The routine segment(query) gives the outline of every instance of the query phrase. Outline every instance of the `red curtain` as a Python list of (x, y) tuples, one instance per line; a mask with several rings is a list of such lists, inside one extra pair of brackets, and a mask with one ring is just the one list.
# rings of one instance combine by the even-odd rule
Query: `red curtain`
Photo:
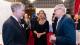
[[(34, 39), (32, 31), (30, 31), (29, 39), (27, 44), (25, 45), (34, 45)], [(54, 33), (50, 32), (47, 34), (47, 45), (52, 45), (49, 41), (49, 36)]]
[(75, 25), (75, 29), (77, 30), (78, 18), (78, 13), (80, 6), (80, 0), (75, 0), (74, 11), (74, 16), (75, 14), (74, 19), (76, 20)]
[(28, 43), (25, 45), (34, 45), (34, 39), (32, 31), (30, 31), (29, 35), (30, 33)]
[(79, 7), (80, 3), (80, 0), (75, 0), (75, 2), (74, 13), (75, 15), (78, 14)]

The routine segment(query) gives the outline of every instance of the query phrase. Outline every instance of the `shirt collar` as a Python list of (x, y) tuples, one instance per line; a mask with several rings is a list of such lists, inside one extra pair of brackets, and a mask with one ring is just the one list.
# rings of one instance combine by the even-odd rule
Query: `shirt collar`
[(13, 15), (12, 16), (18, 23), (18, 19)]
[(63, 16), (62, 16), (58, 18), (58, 21), (60, 21)]

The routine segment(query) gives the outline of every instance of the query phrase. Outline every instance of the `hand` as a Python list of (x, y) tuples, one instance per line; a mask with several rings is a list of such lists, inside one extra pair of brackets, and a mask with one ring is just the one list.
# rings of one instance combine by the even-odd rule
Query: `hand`
[(49, 42), (50, 41), (52, 43), (53, 43), (57, 40), (56, 39), (55, 35), (51, 35), (50, 38)]
[(43, 33), (39, 33), (40, 36), (45, 35)]
[(39, 37), (39, 33), (35, 34), (38, 36), (36, 37)]
[(37, 33), (37, 37), (40, 38), (42, 34), (41, 33)]
[(38, 33), (37, 37), (39, 38), (43, 35), (47, 33), (45, 32), (41, 33)]

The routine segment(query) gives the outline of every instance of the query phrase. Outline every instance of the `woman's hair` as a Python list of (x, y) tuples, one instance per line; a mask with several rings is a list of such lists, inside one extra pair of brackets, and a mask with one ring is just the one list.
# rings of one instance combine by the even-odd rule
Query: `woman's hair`
[(44, 12), (43, 13), (46, 18), (46, 12), (45, 14), (44, 10), (40, 10), (38, 14), (39, 16), (40, 12)]
[(24, 20), (26, 15), (27, 15), (29, 19), (29, 15), (27, 14), (26, 13), (23, 17)]

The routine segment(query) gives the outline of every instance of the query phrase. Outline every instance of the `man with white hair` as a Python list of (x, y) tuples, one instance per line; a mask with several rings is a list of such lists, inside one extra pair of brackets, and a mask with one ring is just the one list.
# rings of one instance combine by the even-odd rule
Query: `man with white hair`
[(59, 4), (55, 6), (54, 11), (55, 15), (58, 19), (56, 29), (56, 33), (55, 34), (50, 36), (50, 42), (54, 42), (55, 44), (56, 45), (76, 45), (76, 34), (74, 22), (71, 17), (67, 16), (66, 14), (66, 10), (64, 5), (63, 4)]
[(12, 3), (11, 8), (13, 15), (10, 16), (9, 19), (4, 22), (2, 32), (3, 41), (4, 45), (26, 45), (26, 33), (24, 29), (20, 23), (20, 18), (23, 17), (24, 13), (25, 15), (25, 5), (24, 5), (20, 2), (14, 2), (16, 3)]

